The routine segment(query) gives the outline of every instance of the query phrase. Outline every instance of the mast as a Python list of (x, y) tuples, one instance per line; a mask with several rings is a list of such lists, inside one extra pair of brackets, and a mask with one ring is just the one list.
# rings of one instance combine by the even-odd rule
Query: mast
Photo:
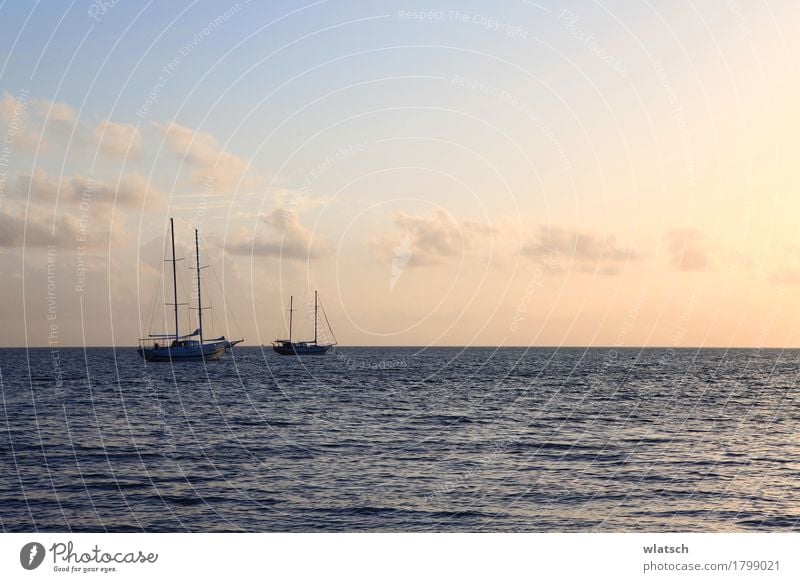
[(318, 309), (317, 304), (318, 304), (317, 297), (317, 290), (315, 290), (315, 294), (314, 317), (314, 343), (316, 346), (317, 342), (317, 313)]
[(291, 342), (292, 338), (292, 324), (293, 302), (293, 296), (290, 296), (289, 322), (289, 342)]
[(177, 342), (179, 338), (177, 289), (176, 263), (174, 233), (174, 223), (173, 218), (170, 218), (170, 231), (171, 235), (173, 278), (174, 311), (175, 327), (175, 341)]
[(199, 259), (199, 237), (197, 228), (195, 231), (196, 255), (196, 266), (197, 288), (197, 301), (198, 317), (199, 335), (200, 343), (203, 343), (202, 309), (201, 294), (201, 281)]

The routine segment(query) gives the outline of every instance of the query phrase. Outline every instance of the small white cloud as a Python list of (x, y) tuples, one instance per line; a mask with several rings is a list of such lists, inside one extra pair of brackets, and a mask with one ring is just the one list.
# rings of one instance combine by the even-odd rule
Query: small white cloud
[(47, 151), (48, 142), (41, 136), (41, 131), (35, 131), (31, 129), (28, 111), (29, 107), (29, 101), (17, 97), (6, 91), (0, 103), (0, 116), (7, 128), (6, 144), (28, 151)]
[(228, 245), (228, 250), (235, 254), (269, 256), (293, 260), (303, 260), (319, 258), (329, 253), (330, 247), (326, 241), (317, 237), (300, 223), (299, 217), (296, 211), (283, 208), (277, 208), (261, 219), (267, 231), (262, 234), (256, 233), (254, 237), (244, 227), (239, 230)]
[(59, 124), (68, 125), (72, 125), (76, 119), (76, 114), (74, 109), (66, 103), (36, 99), (34, 104), (41, 116), (47, 121)]
[(170, 147), (179, 158), (194, 169), (193, 177), (194, 182), (201, 185), (211, 184), (216, 191), (229, 192), (242, 188), (247, 189), (251, 188), (254, 182), (250, 168), (249, 160), (223, 150), (212, 135), (208, 133), (195, 131), (171, 121), (170, 123), (158, 126)]
[(574, 271), (595, 273), (603, 275), (615, 275), (620, 273), (625, 265), (642, 259), (644, 255), (632, 249), (619, 246), (614, 235), (601, 235), (553, 226), (541, 226), (536, 239), (522, 246), (522, 254), (531, 257), (559, 257), (561, 263), (568, 263)]
[(149, 183), (140, 173), (135, 171), (126, 175), (117, 183), (93, 179), (77, 173), (70, 177), (60, 180), (49, 176), (42, 170), (37, 168), (32, 174), (23, 174), (18, 176), (18, 189), (20, 196), (34, 201), (51, 203), (57, 199), (64, 202), (98, 204), (106, 206), (114, 204), (133, 208), (145, 205), (149, 208), (160, 206), (164, 198), (160, 191)]
[(94, 139), (100, 152), (105, 156), (109, 158), (122, 159), (129, 158), (138, 159), (141, 146), (141, 133), (138, 127), (130, 124), (126, 124), (116, 123), (109, 120), (104, 120), (94, 129)]
[[(460, 257), (486, 247), (491, 240), (495, 231), (493, 227), (470, 220), (457, 220), (445, 211), (440, 209), (425, 215), (413, 215), (401, 211), (394, 214), (395, 232), (389, 235), (374, 237), (370, 240), (370, 246), (375, 257), (380, 260), (390, 260), (394, 263), (407, 259), (405, 266), (412, 267), (440, 263), (449, 258)], [(398, 249), (403, 249), (404, 257), (401, 259), (397, 257)]]

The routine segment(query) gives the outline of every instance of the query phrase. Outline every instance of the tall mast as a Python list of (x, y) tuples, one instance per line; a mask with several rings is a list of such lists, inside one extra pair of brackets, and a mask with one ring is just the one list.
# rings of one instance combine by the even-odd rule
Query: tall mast
[(293, 296), (290, 296), (289, 322), (289, 340), (291, 343), (292, 337), (292, 325), (293, 303)]
[(201, 282), (199, 258), (199, 241), (198, 230), (195, 228), (196, 257), (196, 266), (197, 288), (197, 303), (198, 315), (199, 335), (200, 343), (203, 343), (202, 309), (201, 294)]
[(179, 338), (178, 315), (177, 286), (176, 263), (174, 233), (174, 225), (173, 218), (170, 218), (171, 243), (172, 249), (173, 285), (174, 305), (175, 333), (175, 339), (177, 342)]
[(318, 328), (317, 321), (317, 292), (315, 289), (315, 295), (314, 316), (314, 343), (316, 346), (317, 342), (317, 326)]

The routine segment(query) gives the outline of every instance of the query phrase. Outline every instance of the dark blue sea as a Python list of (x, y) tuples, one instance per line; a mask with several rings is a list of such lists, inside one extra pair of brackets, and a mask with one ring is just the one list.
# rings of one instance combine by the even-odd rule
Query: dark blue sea
[(218, 532), (331, 532), (376, 531), (409, 532), (781, 531), (800, 529), (800, 397), (797, 390), (800, 352), (773, 350), (342, 348), (324, 357), (282, 357), (262, 348), (238, 348), (222, 362), (146, 365), (132, 349), (0, 349), (0, 528), (5, 531)]

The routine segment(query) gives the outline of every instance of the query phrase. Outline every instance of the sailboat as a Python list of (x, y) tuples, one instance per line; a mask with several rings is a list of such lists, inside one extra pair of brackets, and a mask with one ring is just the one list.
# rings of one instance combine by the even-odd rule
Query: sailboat
[(292, 337), (293, 307), (293, 297), (290, 296), (289, 319), (289, 334), (288, 339), (276, 339), (273, 343), (273, 350), (281, 355), (323, 355), (337, 342), (329, 343), (318, 343), (318, 310), (319, 304), (317, 291), (315, 291), (314, 298), (314, 337), (313, 341), (293, 341)]
[(172, 264), (174, 320), (175, 324), (174, 334), (150, 334), (147, 338), (139, 339), (139, 347), (137, 351), (146, 361), (153, 362), (180, 361), (199, 361), (218, 360), (231, 348), (244, 340), (228, 340), (223, 336), (212, 339), (205, 339), (203, 333), (203, 310), (208, 308), (202, 307), (201, 278), (201, 269), (206, 267), (200, 267), (199, 233), (195, 228), (195, 236), (197, 291), (197, 313), (198, 325), (197, 329), (190, 333), (181, 335), (179, 329), (178, 305), (177, 286), (177, 272), (176, 267), (177, 261), (175, 252), (174, 221), (170, 217), (170, 231), (172, 259), (168, 259)]

